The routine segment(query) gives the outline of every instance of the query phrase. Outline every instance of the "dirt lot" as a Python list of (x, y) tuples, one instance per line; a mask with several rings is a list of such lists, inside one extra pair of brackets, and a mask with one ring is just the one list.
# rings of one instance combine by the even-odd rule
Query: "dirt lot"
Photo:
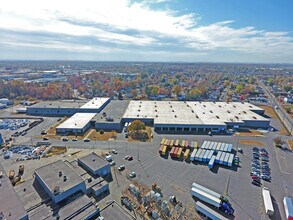
[(293, 150), (293, 140), (287, 140), (288, 145), (291, 150)]
[(259, 131), (251, 129), (237, 129), (237, 132), (233, 135), (236, 136), (258, 136), (263, 134)]
[(239, 144), (246, 145), (259, 146), (263, 146), (266, 145), (262, 142), (253, 140), (239, 140)]
[(100, 131), (96, 131), (95, 129), (91, 129), (87, 135), (85, 135), (85, 137), (90, 139), (91, 140), (96, 140), (105, 141), (111, 139), (116, 139), (117, 135), (118, 134), (114, 131), (112, 131), (106, 132), (105, 130), (103, 134), (100, 134)]

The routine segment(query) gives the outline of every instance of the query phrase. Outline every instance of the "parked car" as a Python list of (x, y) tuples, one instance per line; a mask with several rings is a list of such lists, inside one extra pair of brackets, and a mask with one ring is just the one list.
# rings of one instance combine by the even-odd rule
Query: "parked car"
[(264, 161), (263, 162), (262, 160), (261, 165), (269, 165), (269, 163)]
[(112, 166), (114, 166), (116, 164), (115, 161), (111, 161), (110, 164)]
[(63, 142), (67, 142), (68, 140), (68, 138), (64, 137), (61, 138)]
[(136, 177), (136, 173), (134, 172), (133, 172), (128, 176), (131, 178), (132, 178)]
[(253, 147), (253, 151), (259, 151), (259, 148), (255, 147)]
[(252, 180), (251, 184), (252, 182), (252, 184), (257, 186), (261, 186), (261, 183), (255, 180)]
[(260, 177), (256, 175), (252, 175), (251, 178), (254, 179), (260, 180)]
[(44, 128), (41, 133), (41, 135), (46, 135), (47, 133)]
[(123, 171), (125, 168), (125, 166), (123, 165), (119, 166), (118, 169), (119, 171)]
[(256, 161), (254, 161), (250, 164), (255, 164), (260, 165), (260, 163), (257, 159)]
[(117, 154), (119, 152), (115, 149), (112, 149), (112, 153)]
[(261, 157), (261, 160), (264, 161), (269, 162), (269, 158), (263, 157)]
[(125, 138), (128, 138), (128, 133), (125, 133)]
[(133, 160), (133, 157), (129, 155), (128, 155), (124, 158), (129, 161)]
[(73, 138), (75, 139), (72, 139), (72, 141), (78, 141), (77, 138)]
[(251, 172), (250, 175), (252, 176), (256, 176), (260, 177), (261, 174), (258, 172)]
[(83, 139), (84, 142), (90, 142), (90, 139), (88, 138)]

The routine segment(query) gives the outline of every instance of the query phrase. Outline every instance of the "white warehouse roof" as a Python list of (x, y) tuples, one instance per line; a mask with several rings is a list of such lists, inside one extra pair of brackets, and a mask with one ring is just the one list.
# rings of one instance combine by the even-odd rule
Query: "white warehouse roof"
[(75, 113), (74, 115), (58, 126), (57, 125), (57, 129), (83, 129), (91, 120), (96, 114), (97, 113)]
[(249, 103), (233, 102), (228, 103), (224, 102), (193, 102), (171, 101), (131, 101), (123, 117), (126, 119), (154, 119), (154, 124), (177, 124), (200, 125), (225, 125), (228, 123), (244, 123), (244, 121), (270, 121), (253, 111), (265, 111), (262, 109)]
[(91, 100), (79, 108), (84, 109), (99, 109), (110, 99), (108, 98), (101, 97), (97, 97), (92, 99)]

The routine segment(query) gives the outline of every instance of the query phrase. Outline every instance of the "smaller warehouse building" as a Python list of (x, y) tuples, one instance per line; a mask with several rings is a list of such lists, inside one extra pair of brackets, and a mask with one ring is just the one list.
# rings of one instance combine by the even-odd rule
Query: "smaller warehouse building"
[(103, 158), (99, 156), (93, 152), (94, 153), (92, 153), (80, 158), (78, 158), (78, 165), (87, 171), (91, 173), (91, 175), (96, 176), (104, 176), (111, 173), (110, 164)]
[(28, 115), (49, 116), (71, 116), (75, 114), (76, 113), (98, 113), (110, 102), (110, 98), (98, 97), (97, 97), (90, 100), (72, 100), (52, 101), (48, 101), (40, 102), (34, 105), (30, 106), (27, 107), (27, 113)]
[(35, 170), (35, 178), (50, 197), (56, 204), (66, 199), (70, 196), (80, 191), (85, 193), (86, 189), (85, 183), (82, 177), (81, 177), (65, 163), (60, 160), (57, 161), (39, 168)]
[(75, 113), (74, 115), (58, 126), (56, 128), (56, 132), (62, 134), (66, 134), (81, 135), (85, 133), (91, 126), (91, 122), (92, 118), (97, 114), (93, 113)]

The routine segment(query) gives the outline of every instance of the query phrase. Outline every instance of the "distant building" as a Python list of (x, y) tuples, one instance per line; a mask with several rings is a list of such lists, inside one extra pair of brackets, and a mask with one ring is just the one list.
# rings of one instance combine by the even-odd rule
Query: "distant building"
[(7, 98), (1, 98), (0, 100), (0, 104), (9, 105), (13, 105), (13, 101), (12, 101)]

